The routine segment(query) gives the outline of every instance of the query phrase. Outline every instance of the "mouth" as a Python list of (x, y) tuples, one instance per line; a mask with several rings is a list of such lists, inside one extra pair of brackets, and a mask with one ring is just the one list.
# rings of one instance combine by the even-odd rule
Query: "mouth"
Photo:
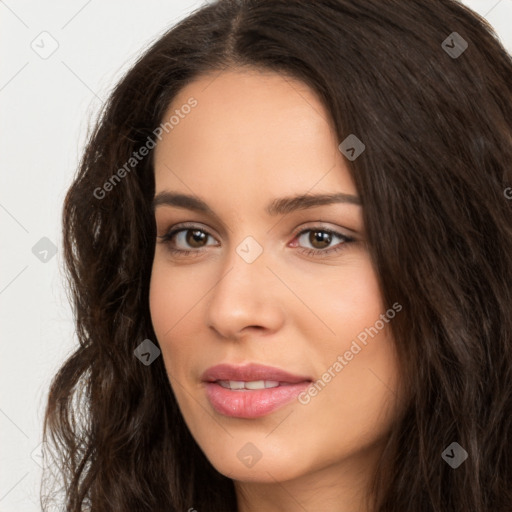
[(294, 384), (287, 382), (283, 382), (268, 380), (246, 381), (222, 380), (213, 381), (218, 384), (224, 388), (232, 390), (255, 390), (275, 388), (281, 386), (288, 386)]
[(210, 368), (203, 373), (202, 379), (205, 385), (207, 397), (215, 411), (225, 416), (250, 419), (264, 416), (282, 407), (291, 401), (307, 388), (313, 380), (309, 377), (294, 375), (274, 367), (252, 364), (237, 366), (226, 364), (222, 364)]
[[(295, 375), (278, 368), (269, 366), (251, 363), (243, 365), (235, 365), (223, 363), (209, 368), (203, 374), (201, 379), (205, 382), (233, 382), (256, 383), (266, 382), (271, 384), (267, 387), (276, 387), (275, 383), (282, 384), (294, 384), (306, 381), (313, 381), (309, 376)], [(261, 389), (262, 385), (260, 383), (257, 388), (247, 388), (250, 389)]]

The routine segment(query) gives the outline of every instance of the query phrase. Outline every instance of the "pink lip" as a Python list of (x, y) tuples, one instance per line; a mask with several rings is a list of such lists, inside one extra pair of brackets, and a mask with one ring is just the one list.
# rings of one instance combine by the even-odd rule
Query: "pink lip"
[[(242, 418), (254, 418), (266, 415), (283, 406), (295, 398), (313, 381), (310, 377), (294, 375), (277, 368), (255, 364), (249, 364), (242, 366), (235, 366), (227, 364), (220, 364), (207, 369), (201, 377), (206, 386), (206, 394), (212, 406), (218, 413), (228, 416)], [(221, 380), (242, 381), (277, 381), (281, 384), (277, 387), (258, 390), (232, 390), (222, 387), (217, 381)]]
[(311, 377), (294, 375), (278, 368), (251, 363), (242, 366), (238, 366), (227, 364), (221, 364), (208, 368), (201, 377), (204, 382), (214, 382), (220, 380), (247, 381), (269, 380), (292, 384), (307, 381), (312, 381)]

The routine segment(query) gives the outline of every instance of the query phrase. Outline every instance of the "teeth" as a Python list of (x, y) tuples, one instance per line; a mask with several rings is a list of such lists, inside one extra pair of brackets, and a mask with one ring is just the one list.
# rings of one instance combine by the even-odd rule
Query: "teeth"
[(250, 381), (245, 383), (245, 388), (255, 390), (260, 389), (271, 388), (279, 386), (279, 382), (273, 381), (263, 381), (259, 380), (261, 381)]
[(258, 381), (247, 381), (249, 382), (241, 381), (217, 381), (219, 385), (225, 388), (233, 390), (243, 390), (241, 389), (256, 390), (270, 388), (279, 387), (279, 381), (266, 381), (260, 380)]
[(226, 387), (232, 389), (244, 389), (244, 382), (242, 381), (222, 381), (226, 383)]

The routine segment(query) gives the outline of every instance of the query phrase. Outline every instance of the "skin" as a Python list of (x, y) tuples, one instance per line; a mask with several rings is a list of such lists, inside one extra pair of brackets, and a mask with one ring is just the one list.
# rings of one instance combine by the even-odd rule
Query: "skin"
[[(269, 200), (293, 195), (341, 192), (358, 196), (327, 112), (318, 98), (305, 84), (276, 74), (244, 69), (231, 69), (218, 74), (205, 75), (183, 88), (170, 107), (166, 119), (193, 95), (199, 104), (159, 141), (155, 149), (155, 195), (165, 190), (192, 194), (204, 200), (219, 217), (169, 205), (156, 206), (155, 217), (158, 237), (179, 223), (190, 222), (211, 235), (195, 242), (185, 231), (166, 244), (157, 239), (150, 289), (151, 317), (171, 385), (188, 428), (215, 469), (234, 480), (240, 512), (321, 510), (325, 512), (367, 510), (362, 500), (396, 413), (399, 386), (397, 356), (387, 323), (306, 406), (295, 400), (270, 414), (256, 419), (231, 418), (217, 413), (207, 399), (201, 373), (209, 367), (224, 362), (239, 364), (253, 362), (276, 367), (317, 380), (347, 351), (358, 334), (374, 324), (386, 310), (367, 248), (360, 205), (344, 203), (319, 206), (274, 217), (264, 211)], [(349, 244), (334, 235), (330, 243), (315, 243), (312, 232), (297, 236), (305, 228), (330, 229), (355, 238)], [(248, 235), (254, 238), (264, 251), (249, 264), (235, 250)], [(261, 453), (261, 459), (250, 468), (241, 462), (236, 453), (250, 441)], [(341, 245), (343, 250), (323, 257), (301, 253), (301, 249), (325, 250)], [(169, 246), (202, 253), (182, 256), (170, 254)]]

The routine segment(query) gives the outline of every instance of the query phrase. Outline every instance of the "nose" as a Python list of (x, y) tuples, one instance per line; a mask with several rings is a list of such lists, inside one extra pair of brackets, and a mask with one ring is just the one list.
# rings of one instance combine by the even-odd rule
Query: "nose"
[(227, 258), (218, 279), (209, 297), (207, 305), (207, 326), (223, 338), (237, 340), (251, 332), (259, 332), (265, 334), (278, 331), (284, 322), (284, 303), (291, 298), (285, 296), (286, 288), (278, 279), (273, 271), (268, 268), (270, 262), (264, 250), (256, 260), (249, 263), (245, 260), (233, 249)]

